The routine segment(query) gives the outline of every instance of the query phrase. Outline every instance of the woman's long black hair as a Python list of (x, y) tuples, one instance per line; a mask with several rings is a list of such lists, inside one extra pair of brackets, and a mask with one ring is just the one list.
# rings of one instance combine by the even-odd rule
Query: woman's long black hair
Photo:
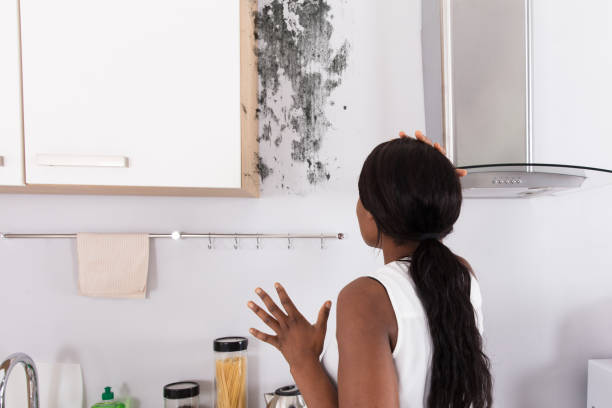
[(382, 143), (373, 150), (364, 163), (359, 180), (359, 193), (362, 204), (372, 215), (378, 228), (379, 242), (383, 233), (400, 245), (409, 241), (420, 241), (412, 257), (410, 273), (427, 317), (433, 348), (428, 408), (486, 408), (492, 405), (492, 383), (489, 360), (483, 351), (482, 339), (477, 326), (475, 312), (470, 299), (471, 277), (469, 268), (439, 240), (450, 233), (460, 213), (462, 198), (460, 182), (453, 166), (448, 159), (428, 144), (409, 138), (403, 138)]

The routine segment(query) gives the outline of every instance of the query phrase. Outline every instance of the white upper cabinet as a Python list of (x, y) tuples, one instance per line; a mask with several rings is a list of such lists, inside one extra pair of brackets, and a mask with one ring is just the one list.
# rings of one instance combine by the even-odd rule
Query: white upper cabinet
[(0, 185), (23, 185), (24, 181), (23, 172), (23, 150), (21, 105), (20, 86), (20, 59), (19, 50), (18, 3), (14, 0), (0, 0)]
[[(254, 78), (241, 65), (241, 42), (243, 54), (253, 53), (253, 47), (244, 43), (245, 28), (252, 32), (245, 4), (252, 3), (241, 0), (52, 0), (21, 0), (26, 181), (33, 185), (57, 185), (175, 187), (240, 190), (245, 188), (244, 174), (252, 172), (246, 166), (254, 160), (255, 152), (246, 152), (245, 139), (257, 137), (252, 132), (255, 119), (256, 86), (243, 83)], [(254, 57), (242, 63), (255, 71)], [(243, 79), (241, 101), (241, 74)]]
[(612, 3), (608, 0), (571, 1), (545, 0), (533, 0), (533, 61), (534, 151), (537, 161), (545, 163), (558, 163), (598, 167), (608, 169), (612, 167), (612, 121), (610, 117), (612, 90)]

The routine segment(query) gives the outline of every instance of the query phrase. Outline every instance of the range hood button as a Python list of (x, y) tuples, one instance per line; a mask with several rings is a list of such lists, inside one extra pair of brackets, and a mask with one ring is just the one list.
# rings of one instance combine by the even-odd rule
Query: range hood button
[(520, 179), (515, 179), (509, 178), (503, 179), (493, 178), (491, 182), (491, 183), (495, 185), (504, 184), (521, 184), (522, 182), (523, 181), (519, 178)]

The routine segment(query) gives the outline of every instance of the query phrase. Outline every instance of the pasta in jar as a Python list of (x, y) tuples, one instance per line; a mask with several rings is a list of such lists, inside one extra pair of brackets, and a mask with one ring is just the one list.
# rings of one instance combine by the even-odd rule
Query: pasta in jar
[(214, 408), (247, 408), (247, 356), (246, 352), (248, 343), (248, 339), (241, 337), (227, 337), (214, 340), (215, 362), (215, 375)]

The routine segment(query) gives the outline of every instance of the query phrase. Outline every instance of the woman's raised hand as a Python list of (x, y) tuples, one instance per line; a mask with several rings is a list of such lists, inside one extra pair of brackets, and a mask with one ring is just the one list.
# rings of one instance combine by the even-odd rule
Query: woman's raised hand
[[(420, 141), (430, 145), (440, 152), (442, 154), (446, 156), (446, 152), (444, 148), (438, 143), (434, 143), (428, 138), (418, 129), (415, 133), (415, 138)], [(467, 170), (457, 168), (456, 171), (458, 176), (461, 177), (467, 175)], [(405, 132), (401, 131), (399, 134), (399, 138), (405, 138), (409, 137)]]
[(326, 301), (320, 310), (315, 324), (311, 324), (298, 310), (281, 284), (275, 282), (275, 287), (284, 310), (281, 309), (263, 289), (257, 287), (255, 291), (267, 308), (268, 312), (251, 300), (247, 305), (262, 321), (274, 331), (276, 335), (267, 334), (253, 328), (249, 330), (254, 337), (275, 347), (281, 352), (291, 367), (296, 367), (308, 361), (317, 361), (322, 351), (327, 327), (327, 322), (331, 307), (331, 301)]

